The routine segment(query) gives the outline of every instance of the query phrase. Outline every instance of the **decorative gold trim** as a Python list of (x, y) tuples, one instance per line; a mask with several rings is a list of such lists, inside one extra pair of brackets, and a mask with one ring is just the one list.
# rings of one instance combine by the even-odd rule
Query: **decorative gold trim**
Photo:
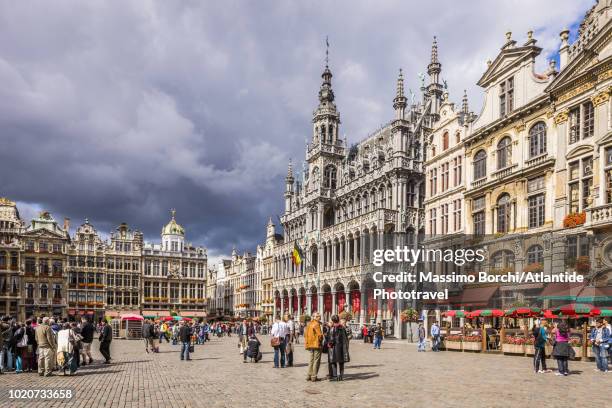
[(602, 73), (600, 73), (597, 77), (597, 82), (602, 81), (612, 77), (612, 69), (610, 69), (606, 71)]
[(610, 95), (608, 90), (601, 92), (598, 94), (593, 96), (591, 99), (592, 102), (595, 107), (599, 106), (605, 103), (610, 99)]
[(516, 126), (515, 126), (514, 130), (518, 133), (519, 133), (525, 130), (526, 129), (526, 125), (523, 123)]
[(561, 103), (574, 97), (586, 91), (591, 89), (595, 86), (595, 82), (591, 81), (577, 87), (566, 93), (558, 97), (557, 103)]
[(554, 120), (556, 125), (562, 124), (563, 123), (567, 121), (569, 116), (569, 112), (567, 111), (562, 111), (555, 116)]
[(7, 198), (3, 197), (0, 197), (0, 205), (11, 206), (15, 206), (16, 204), (16, 203), (12, 201)]

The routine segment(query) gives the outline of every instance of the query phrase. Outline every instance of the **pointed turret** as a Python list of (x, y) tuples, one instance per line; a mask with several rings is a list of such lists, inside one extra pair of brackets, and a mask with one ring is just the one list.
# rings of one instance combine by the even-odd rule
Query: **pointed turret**
[(467, 92), (464, 88), (464, 92), (462, 100), (462, 110), (461, 108), (462, 113), (466, 114), (469, 112), (468, 101)]
[(405, 114), (405, 110), (407, 103), (407, 99), (404, 95), (404, 84), (402, 70), (400, 67), (398, 79), (397, 80), (396, 92), (396, 96), (393, 101), (393, 106), (396, 112), (396, 119), (404, 119)]
[(285, 212), (287, 213), (291, 211), (291, 206), (292, 200), (294, 193), (293, 191), (295, 179), (293, 175), (292, 162), (290, 158), (287, 175), (285, 179), (286, 183), (285, 196)]
[(437, 39), (434, 35), (431, 52), (431, 60), (427, 67), (430, 80), (430, 82), (427, 88), (427, 95), (431, 102), (431, 108), (430, 112), (437, 118), (442, 101), (443, 87), (440, 83), (441, 64), (438, 58), (438, 46)]
[(321, 143), (332, 144), (336, 144), (338, 140), (338, 126), (340, 122), (340, 117), (334, 102), (335, 96), (332, 87), (331, 81), (333, 76), (329, 66), (329, 42), (326, 38), (326, 48), (325, 67), (321, 76), (323, 81), (319, 91), (319, 104), (313, 115), (313, 122), (314, 126), (313, 133), (313, 142), (316, 144)]

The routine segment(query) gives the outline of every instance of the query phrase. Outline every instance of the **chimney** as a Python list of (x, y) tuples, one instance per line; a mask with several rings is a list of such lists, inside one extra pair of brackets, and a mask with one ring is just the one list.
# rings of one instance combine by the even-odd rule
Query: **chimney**
[(64, 231), (68, 232), (70, 227), (70, 218), (66, 218), (65, 216), (63, 226)]
[(558, 70), (560, 71), (565, 68), (568, 62), (569, 54), (569, 46), (568, 42), (569, 36), (569, 31), (567, 28), (560, 32), (561, 43), (559, 51), (559, 66)]

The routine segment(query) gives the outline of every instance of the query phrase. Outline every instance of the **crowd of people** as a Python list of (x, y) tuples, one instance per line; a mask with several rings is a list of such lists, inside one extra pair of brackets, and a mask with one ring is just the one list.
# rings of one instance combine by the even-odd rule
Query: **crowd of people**
[[(552, 356), (557, 362), (558, 369), (555, 375), (562, 376), (566, 376), (570, 374), (569, 367), (569, 360), (575, 357), (575, 353), (573, 348), (570, 343), (570, 331), (566, 322), (551, 323), (545, 319), (540, 321), (536, 321), (532, 329), (532, 334), (534, 338), (534, 347), (535, 351), (533, 359), (533, 367), (535, 373), (546, 373), (553, 372), (546, 366), (546, 345), (552, 345)], [(608, 354), (612, 341), (612, 327), (609, 322), (602, 318), (598, 318), (595, 325), (591, 330), (588, 337), (592, 348), (595, 359), (596, 365), (595, 371), (604, 372), (608, 372)]]
[(40, 376), (53, 376), (55, 372), (61, 371), (64, 375), (74, 375), (80, 366), (93, 364), (94, 360), (91, 354), (91, 347), (94, 337), (98, 332), (100, 344), (100, 352), (104, 358), (104, 364), (110, 364), (111, 360), (110, 349), (112, 338), (112, 331), (107, 322), (101, 321), (97, 327), (85, 317), (79, 322), (46, 316), (35, 319), (31, 318), (22, 323), (8, 316), (4, 316), (0, 321), (0, 337), (2, 344), (0, 355), (0, 374), (10, 371), (17, 373), (37, 371)]

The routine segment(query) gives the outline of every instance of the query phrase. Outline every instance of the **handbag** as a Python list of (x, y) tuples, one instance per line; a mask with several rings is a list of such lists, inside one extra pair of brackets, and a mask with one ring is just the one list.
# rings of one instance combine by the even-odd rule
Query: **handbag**
[(24, 334), (20, 340), (17, 344), (16, 347), (21, 348), (27, 347), (28, 345), (28, 338), (26, 334), (24, 332)]
[(272, 348), (273, 347), (279, 347), (280, 345), (280, 337), (272, 337), (270, 343)]

